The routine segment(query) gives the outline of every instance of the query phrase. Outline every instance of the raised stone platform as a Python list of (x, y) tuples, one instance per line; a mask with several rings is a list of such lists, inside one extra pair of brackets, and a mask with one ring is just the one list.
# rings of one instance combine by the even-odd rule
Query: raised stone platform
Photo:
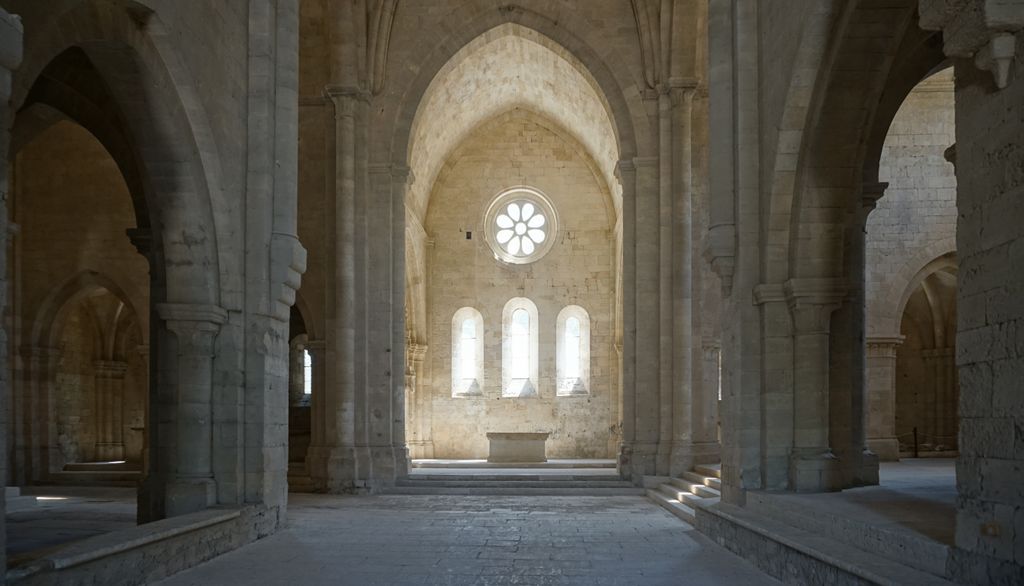
[(948, 584), (944, 578), (955, 526), (955, 469), (953, 461), (926, 460), (881, 464), (881, 486), (864, 487), (831, 494), (801, 494), (748, 491), (746, 505), (742, 508), (724, 504), (695, 507), (697, 527), (716, 541), (755, 563), (770, 574), (787, 582), (848, 584)]

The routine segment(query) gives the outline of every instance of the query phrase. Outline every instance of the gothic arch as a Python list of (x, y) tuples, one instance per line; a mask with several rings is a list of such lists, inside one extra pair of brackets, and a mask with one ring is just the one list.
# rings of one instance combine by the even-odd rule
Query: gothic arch
[[(646, 126), (646, 116), (639, 91), (634, 87), (623, 87), (613, 69), (629, 71), (612, 56), (606, 61), (581, 39), (570, 32), (572, 27), (526, 8), (509, 6), (496, 10), (492, 6), (484, 7), (481, 2), (468, 3), (453, 11), (442, 22), (447, 30), (418, 66), (417, 73), (405, 87), (395, 90), (400, 98), (396, 104), (386, 106), (380, 120), (393, 122), (385, 126), (385, 136), (391, 137), (390, 143), (385, 142), (379, 147), (388, 151), (371, 154), (371, 160), (388, 162), (403, 167), (407, 165), (416, 114), (432, 81), (451, 61), (461, 49), (489, 31), (502, 25), (512, 23), (533, 31), (552, 43), (550, 47), (560, 48), (575, 61), (581, 63), (587, 74), (592, 78), (599, 96), (606, 100), (609, 117), (612, 121), (621, 160), (629, 160), (641, 153), (639, 149), (651, 142), (645, 134), (638, 137), (637, 130)], [(638, 87), (644, 81), (628, 80)], [(567, 14), (567, 21), (574, 17)], [(399, 76), (391, 76), (392, 81)]]
[(220, 193), (220, 172), (217, 151), (209, 123), (188, 74), (159, 18), (147, 7), (134, 1), (93, 0), (76, 3), (26, 36), (26, 59), (14, 78), (12, 102), (15, 110), (26, 104), (32, 88), (48, 66), (69, 49), (80, 48), (101, 76), (120, 112), (141, 167), (141, 180), (151, 218), (149, 224), (162, 227), (161, 234), (151, 234), (157, 254), (165, 261), (154, 266), (153, 270), (165, 269), (166, 301), (218, 305), (221, 289), (218, 254), (217, 225), (229, 225), (228, 209), (213, 196)]

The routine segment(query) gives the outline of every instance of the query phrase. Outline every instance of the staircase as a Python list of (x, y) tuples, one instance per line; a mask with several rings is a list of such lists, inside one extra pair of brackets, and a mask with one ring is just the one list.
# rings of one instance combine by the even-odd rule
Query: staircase
[(672, 478), (653, 489), (647, 489), (646, 493), (649, 498), (682, 520), (692, 524), (695, 518), (694, 507), (700, 503), (711, 504), (716, 503), (720, 500), (721, 478), (720, 468), (714, 467), (697, 465), (692, 472), (684, 472), (681, 478)]
[(304, 462), (289, 462), (288, 467), (288, 491), (292, 493), (310, 493), (314, 492), (314, 486)]
[(510, 496), (620, 496), (645, 494), (643, 490), (622, 479), (613, 471), (606, 473), (575, 474), (573, 470), (565, 470), (558, 473), (532, 474), (528, 473), (496, 473), (492, 474), (477, 472), (462, 474), (458, 473), (432, 474), (428, 472), (416, 472), (398, 480), (396, 486), (385, 489), (383, 494), (418, 495), (487, 495)]

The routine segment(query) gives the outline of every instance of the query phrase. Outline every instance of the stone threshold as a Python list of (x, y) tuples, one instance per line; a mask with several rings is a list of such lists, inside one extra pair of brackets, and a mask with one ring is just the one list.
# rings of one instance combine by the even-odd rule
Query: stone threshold
[[(185, 536), (194, 537), (220, 525), (231, 524), (230, 531), (237, 531), (236, 522), (241, 517), (241, 508), (215, 508), (145, 524), (84, 539), (60, 548), (23, 566), (12, 568), (6, 572), (7, 584), (57, 583), (64, 584), (76, 583), (73, 577), (54, 574), (72, 571), (77, 567), (97, 562), (110, 566), (118, 566), (118, 558), (139, 549), (156, 550), (144, 552), (149, 564), (165, 563), (164, 555), (177, 557), (175, 561), (181, 562), (180, 551), (169, 545), (167, 550), (161, 552), (162, 542)], [(125, 583), (131, 583), (132, 579), (126, 576), (132, 572), (125, 572)], [(195, 559), (193, 566), (209, 558)], [(125, 560), (126, 564), (137, 563)], [(235, 543), (227, 549), (234, 549)]]

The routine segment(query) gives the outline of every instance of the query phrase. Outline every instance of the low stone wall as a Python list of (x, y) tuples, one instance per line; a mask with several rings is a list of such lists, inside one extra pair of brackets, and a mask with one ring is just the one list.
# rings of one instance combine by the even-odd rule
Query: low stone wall
[(103, 584), (107, 586), (124, 586), (151, 583), (195, 566), (272, 533), (268, 523), (276, 527), (278, 515), (262, 507), (212, 509), (163, 520), (75, 542), (27, 565), (9, 570), (6, 576), (7, 584), (39, 586), (67, 586)]

